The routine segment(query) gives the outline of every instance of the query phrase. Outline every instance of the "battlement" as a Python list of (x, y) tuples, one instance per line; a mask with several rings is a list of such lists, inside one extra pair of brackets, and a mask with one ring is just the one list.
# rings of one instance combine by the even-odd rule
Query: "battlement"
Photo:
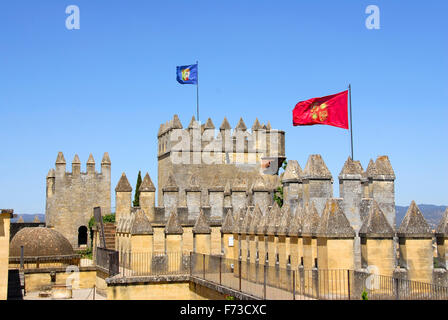
[(62, 152), (59, 152), (55, 163), (55, 169), (50, 169), (47, 175), (47, 179), (60, 178), (65, 175), (66, 176), (86, 175), (91, 174), (101, 175), (110, 173), (110, 169), (111, 163), (109, 155), (106, 151), (104, 154), (101, 163), (101, 171), (97, 173), (95, 166), (95, 161), (91, 153), (86, 163), (86, 171), (84, 172), (81, 171), (81, 162), (78, 155), (76, 153), (72, 161), (72, 171), (67, 171), (65, 158)]
[[(262, 124), (256, 118), (249, 132), (243, 119), (241, 118), (233, 130), (225, 117), (219, 128), (216, 128), (212, 120), (209, 117), (206, 122), (202, 124), (196, 120), (193, 116), (188, 126), (184, 129), (177, 115), (174, 115), (172, 119), (160, 125), (158, 133), (158, 157), (160, 159), (174, 152), (204, 152), (226, 154), (259, 154), (263, 156), (285, 157), (285, 132), (281, 130), (272, 129), (270, 123)], [(216, 163), (242, 162), (244, 158), (238, 160), (230, 158), (215, 157), (217, 158), (212, 160)], [(251, 161), (258, 162), (260, 159), (255, 158)]]

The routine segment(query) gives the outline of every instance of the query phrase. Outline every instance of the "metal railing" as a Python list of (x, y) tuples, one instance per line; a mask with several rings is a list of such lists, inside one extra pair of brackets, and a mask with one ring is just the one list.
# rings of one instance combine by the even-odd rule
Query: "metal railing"
[(96, 266), (99, 267), (109, 274), (109, 276), (113, 276), (119, 273), (119, 255), (118, 251), (113, 250), (100, 247), (96, 247)]
[(365, 298), (372, 300), (448, 300), (448, 288), (431, 284), (359, 271), (340, 269), (331, 270), (314, 268), (307, 270), (300, 266), (292, 268), (289, 264), (281, 267), (278, 262), (267, 261), (265, 263), (258, 260), (253, 261), (238, 259), (227, 259), (220, 255), (207, 255), (195, 253), (185, 254), (178, 252), (161, 253), (155, 252), (121, 252), (97, 247), (97, 265), (108, 271), (110, 276), (130, 277), (168, 275), (184, 275), (200, 279), (232, 289), (260, 299), (271, 300), (293, 300), (306, 299), (337, 300), (359, 300)]
[(330, 270), (316, 269), (306, 270), (301, 266), (293, 270), (289, 265), (282, 268), (278, 264), (271, 265), (257, 262), (253, 262), (223, 258), (222, 256), (213, 256), (193, 253), (191, 256), (190, 275), (211, 282), (251, 295), (257, 298), (269, 300), (286, 300), (309, 299), (332, 300), (360, 300), (364, 297), (370, 300), (448, 300), (448, 288), (431, 284), (357, 271), (340, 269)]
[(49, 256), (27, 257), (9, 257), (9, 269), (34, 269), (57, 268), (64, 268), (73, 265), (79, 266), (81, 257), (80, 255), (74, 254), (75, 255), (57, 256)]
[(181, 252), (170, 252), (166, 253), (150, 252), (126, 252), (121, 251), (119, 258), (119, 272), (122, 277), (140, 276), (163, 275), (188, 275), (189, 271), (190, 259), (190, 255), (185, 255)]

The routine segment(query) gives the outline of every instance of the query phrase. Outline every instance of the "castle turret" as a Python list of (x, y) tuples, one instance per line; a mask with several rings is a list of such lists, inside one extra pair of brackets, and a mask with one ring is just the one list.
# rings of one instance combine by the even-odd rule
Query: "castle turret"
[(245, 208), (247, 204), (247, 197), (246, 199), (247, 191), (247, 181), (241, 177), (237, 177), (234, 181), (231, 187), (232, 206), (234, 210), (235, 211), (241, 208)]
[(148, 173), (147, 172), (139, 188), (140, 195), (139, 198), (139, 202), (141, 209), (145, 212), (150, 222), (154, 221), (155, 207), (155, 193), (156, 189)]
[(332, 186), (333, 180), (332, 176), (320, 154), (309, 155), (309, 157), (303, 172), (303, 184), (304, 202), (314, 202), (316, 208), (320, 216), (325, 206), (327, 200), (333, 196), (333, 190)]
[(73, 177), (78, 176), (80, 175), (81, 169), (81, 163), (79, 158), (77, 154), (76, 153), (72, 162), (72, 175)]
[(447, 256), (448, 244), (447, 240), (448, 236), (448, 209), (447, 207), (436, 229), (437, 252), (438, 267), (441, 268), (447, 269)]
[(387, 156), (380, 156), (376, 159), (375, 164), (372, 168), (368, 168), (367, 173), (369, 181), (369, 188), (371, 191), (371, 197), (378, 202), (378, 204), (388, 220), (391, 226), (395, 228), (395, 197), (394, 184), (395, 176), (394, 171)]
[(133, 216), (130, 227), (131, 243), (132, 252), (135, 253), (140, 252), (149, 253), (153, 253), (153, 229), (149, 220), (146, 213), (142, 209), (138, 209)]
[(234, 222), (232, 213), (230, 209), (228, 209), (225, 217), (222, 224), (221, 231), (221, 244), (222, 252), (225, 258), (230, 259), (234, 259), (233, 252), (234, 241), (233, 236), (233, 228)]
[[(47, 199), (53, 196), (54, 195), (55, 187), (55, 171), (54, 169), (50, 169), (47, 175), (46, 180), (46, 195)], [(48, 205), (48, 202), (47, 203)]]
[(256, 178), (256, 179), (254, 184), (252, 188), (253, 196), (253, 201), (254, 205), (257, 205), (265, 211), (267, 210), (268, 206), (270, 206), (272, 202), (272, 198), (270, 192), (272, 191), (268, 186), (261, 175)]
[(111, 168), (111, 161), (108, 152), (103, 153), (103, 157), (101, 163), (101, 172), (102, 174), (105, 178), (110, 180)]
[(414, 201), (413, 200), (397, 232), (399, 239), (399, 250), (400, 254), (399, 265), (407, 271), (408, 280), (430, 283), (432, 282), (433, 270), (433, 260), (432, 237), (431, 230), (422, 213)]
[(66, 170), (66, 162), (64, 156), (62, 152), (59, 152), (56, 160), (55, 167), (56, 165), (56, 170), (55, 174), (57, 178), (61, 178), (65, 176)]
[(394, 245), (394, 229), (391, 227), (384, 214), (381, 210), (376, 201), (373, 201), (367, 216), (359, 231), (359, 234), (361, 238), (361, 268), (376, 268), (375, 273), (386, 276), (393, 276), (393, 274), (396, 264)]
[(337, 269), (354, 270), (354, 242), (355, 232), (351, 226), (350, 223), (341, 208), (337, 199), (329, 199), (326, 204), (325, 208), (319, 222), (317, 233), (318, 259), (319, 263), (317, 268), (322, 269)]
[(312, 201), (311, 206), (306, 202), (303, 210), (302, 229), (303, 256), (303, 264), (304, 269), (310, 270), (314, 267), (316, 267), (317, 257), (317, 240), (316, 236), (318, 227), (319, 225), (320, 217), (314, 204)]
[(170, 215), (167, 222), (164, 230), (165, 234), (165, 252), (182, 252), (183, 248), (183, 242), (182, 236), (184, 231), (178, 220), (177, 211), (175, 210), (171, 210)]
[(88, 176), (89, 174), (91, 175), (95, 174), (95, 161), (92, 154), (90, 154), (86, 165), (87, 171)]
[[(345, 215), (356, 232), (360, 229), (362, 223), (360, 209), (363, 196), (363, 187), (362, 182), (364, 171), (360, 162), (351, 160), (351, 157), (348, 157), (339, 175), (339, 194), (342, 199), (342, 208)], [(355, 269), (359, 269), (361, 266), (361, 240), (357, 235), (354, 243)]]
[(224, 217), (224, 213), (223, 209), (225, 205), (224, 204), (224, 187), (221, 182), (218, 175), (216, 175), (213, 181), (212, 186), (208, 188), (208, 192), (209, 204), (211, 208), (211, 216), (213, 216)]
[(179, 204), (179, 188), (173, 175), (170, 173), (167, 183), (162, 189), (163, 193), (163, 202), (165, 209), (165, 215), (167, 215), (169, 211), (176, 210)]
[(227, 182), (224, 188), (224, 207), (229, 208), (227, 207), (232, 207), (231, 187), (230, 181), (227, 181)]
[(194, 239), (193, 238), (194, 244), (194, 252), (209, 255), (211, 254), (211, 229), (203, 210), (201, 208), (199, 216), (197, 219), (192, 231), (193, 231)]
[(188, 215), (190, 219), (194, 219), (195, 221), (198, 216), (199, 216), (199, 212), (201, 207), (201, 190), (199, 184), (198, 178), (197, 176), (193, 174), (190, 179), (190, 186), (185, 189), (186, 195), (186, 202), (188, 210)]
[(349, 157), (346, 161), (339, 175), (339, 187), (340, 191), (339, 194), (342, 199), (343, 208), (342, 209), (353, 228), (358, 231), (361, 226), (360, 211), (361, 200), (363, 196), (363, 193), (361, 180), (363, 173), (363, 169), (359, 161), (354, 161)]
[(289, 244), (290, 264), (292, 270), (297, 270), (297, 269), (301, 262), (301, 259), (303, 256), (302, 230), (303, 210), (303, 206), (297, 205), (294, 211), (294, 214), (289, 226), (288, 230)]
[(131, 206), (132, 188), (127, 178), (125, 173), (123, 172), (121, 177), (115, 189), (116, 197), (116, 214), (115, 218), (117, 222), (120, 218), (129, 216), (131, 211)]
[(256, 232), (257, 237), (258, 255), (259, 263), (263, 265), (267, 263), (268, 254), (267, 256), (268, 249), (267, 244), (268, 243), (266, 238), (268, 237), (266, 235), (267, 231), (267, 227), (269, 219), (267, 211), (261, 215), (260, 221), (256, 227), (255, 234)]
[(281, 180), (283, 187), (283, 198), (286, 203), (288, 203), (294, 213), (296, 206), (303, 206), (303, 187), (301, 177), (303, 173), (301, 168), (297, 160), (289, 160), (286, 169), (283, 175)]

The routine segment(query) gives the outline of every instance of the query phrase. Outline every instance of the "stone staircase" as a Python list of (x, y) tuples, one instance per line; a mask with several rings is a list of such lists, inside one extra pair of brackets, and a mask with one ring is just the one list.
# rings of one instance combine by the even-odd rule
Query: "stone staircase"
[(109, 249), (111, 249), (115, 250), (115, 241), (116, 227), (114, 223), (104, 223), (104, 231), (106, 243), (106, 247)]

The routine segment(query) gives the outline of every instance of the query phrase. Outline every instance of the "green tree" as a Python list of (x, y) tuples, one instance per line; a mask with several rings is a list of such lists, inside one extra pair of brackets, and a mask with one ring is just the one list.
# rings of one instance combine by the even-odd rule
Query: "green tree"
[[(284, 199), (283, 192), (283, 186), (279, 186), (276, 190), (274, 194), (274, 201), (276, 201), (280, 208), (281, 207), (283, 206), (283, 197)], [(280, 175), (281, 178), (283, 174), (286, 169), (287, 165), (287, 163), (286, 158), (281, 167), (282, 170), (283, 168), (283, 172)]]
[(137, 179), (136, 187), (135, 191), (135, 195), (133, 203), (134, 208), (139, 206), (139, 199), (140, 193), (139, 189), (142, 182), (141, 173), (141, 171), (139, 171)]

